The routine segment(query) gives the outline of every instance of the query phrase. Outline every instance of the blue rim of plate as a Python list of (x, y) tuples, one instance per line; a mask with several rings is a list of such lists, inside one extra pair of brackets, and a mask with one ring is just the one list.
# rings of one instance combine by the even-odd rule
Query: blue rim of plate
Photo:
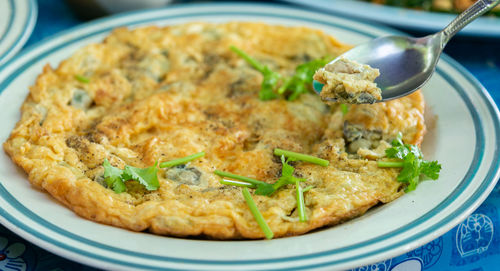
[[(435, 12), (431, 12), (391, 6), (379, 5), (358, 0), (336, 0), (334, 5), (330, 0), (282, 0), (282, 1), (307, 7), (316, 11), (336, 14), (369, 21), (373, 21), (389, 25), (400, 28), (417, 31), (434, 32), (440, 31), (454, 19), (458, 14)], [(458, 35), (464, 36), (487, 37), (493, 37), (500, 38), (500, 17), (483, 17), (476, 19), (476, 21), (459, 32)]]
[(7, 35), (7, 34), (11, 28), (13, 24), (15, 11), (16, 10), (14, 0), (9, 0), (9, 1), (11, 8), (12, 11), (10, 17), (9, 15), (9, 20), (7, 24), (7, 28), (5, 29), (4, 34), (1, 38), (0, 36), (0, 43), (4, 40)]
[[(252, 264), (294, 262), (298, 260), (308, 260), (354, 249), (374, 243), (382, 241), (389, 236), (401, 234), (422, 223), (450, 205), (467, 187), (472, 180), (483, 159), (485, 139), (481, 117), (473, 105), (465, 90), (448, 74), (438, 67), (437, 72), (450, 84), (456, 89), (468, 108), (473, 119), (476, 136), (476, 143), (474, 157), (465, 176), (450, 195), (430, 212), (406, 225), (382, 236), (346, 247), (293, 257), (285, 257), (269, 259), (249, 260), (201, 260), (153, 255), (111, 246), (87, 239), (67, 231), (49, 222), (31, 211), (22, 204), (0, 184), (0, 195), (15, 209), (19, 210), (34, 222), (48, 230), (97, 248), (127, 255), (132, 254), (147, 259), (190, 264), (216, 265)], [(436, 232), (451, 229), (450, 223), (458, 217), (471, 213), (493, 188), (500, 174), (500, 160), (492, 162), (485, 179), (471, 197), (461, 205), (458, 209), (424, 231), (406, 238), (396, 243), (383, 248), (384, 252), (422, 240)], [(43, 232), (34, 230), (7, 212), (0, 205), (0, 213), (8, 228), (19, 234), (27, 234), (40, 243), (46, 243), (53, 244), (69, 252), (96, 260), (118, 265), (140, 268), (156, 268), (152, 265), (143, 265), (108, 257), (87, 251), (74, 246), (70, 246), (47, 235)], [(305, 21), (345, 29), (369, 37), (375, 37), (370, 32), (356, 29), (326, 20), (322, 20), (309, 17), (298, 17), (281, 14), (262, 13), (246, 11), (242, 8), (239, 12), (229, 11), (190, 12), (189, 14), (159, 16), (147, 19), (142, 19), (126, 22), (126, 25), (131, 26), (168, 19), (206, 16), (229, 15), (254, 15), (275, 18)], [(499, 135), (500, 127), (499, 113), (491, 98), (481, 84), (467, 71), (450, 57), (443, 55), (441, 60), (453, 68), (471, 84), (484, 102), (492, 118), (495, 134)], [(98, 29), (86, 34), (72, 37), (63, 44), (43, 50), (30, 58), (26, 63), (10, 73), (4, 81), (0, 83), (0, 93), (23, 71), (25, 67), (53, 52), (86, 38), (109, 31), (120, 25), (114, 25)], [(5, 64), (10, 65), (22, 56), (55, 39), (77, 30), (120, 18), (136, 14), (146, 14), (154, 10), (136, 11), (101, 19), (78, 26), (62, 32), (31, 46)], [(378, 254), (378, 250), (350, 257), (322, 263), (304, 266), (299, 268), (315, 268), (339, 264)], [(168, 7), (164, 10), (188, 9), (195, 7), (219, 7), (240, 5), (244, 6), (249, 4), (239, 3), (194, 4), (187, 4)], [(389, 28), (370, 25), (365, 23), (356, 22), (370, 28), (376, 28), (390, 33), (399, 34), (399, 32)], [(288, 10), (305, 12), (299, 9), (278, 5), (258, 3), (262, 7), (279, 7), (283, 10)], [(498, 157), (500, 151), (497, 139), (494, 157)]]
[[(34, 28), (37, 16), (37, 4), (36, 0), (26, 0), (28, 8), (28, 14), (23, 26), (22, 31), (17, 38), (4, 52), (0, 52), (0, 69), (2, 66), (2, 62), (6, 61), (13, 56), (16, 52), (20, 50), (30, 36)], [(13, 25), (14, 18), (17, 11), (16, 0), (9, 0), (10, 5), (12, 8), (12, 13), (9, 19), (8, 25), (5, 32), (4, 36), (0, 38), (0, 44), (11, 29)]]

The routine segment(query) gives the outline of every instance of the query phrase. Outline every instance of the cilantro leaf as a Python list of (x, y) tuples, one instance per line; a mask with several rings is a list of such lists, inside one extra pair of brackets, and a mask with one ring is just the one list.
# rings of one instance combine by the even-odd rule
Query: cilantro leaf
[(106, 181), (107, 185), (112, 188), (114, 192), (119, 193), (125, 192), (127, 189), (124, 182), (123, 181), (120, 177), (109, 177), (111, 178), (107, 178)]
[(90, 79), (87, 77), (80, 75), (75, 75), (75, 79), (82, 83), (88, 84), (89, 82), (90, 84)]
[(348, 105), (343, 103), (341, 103), (340, 106), (341, 111), (343, 115), (346, 115), (348, 113), (349, 109)]
[[(306, 93), (310, 90), (313, 82), (313, 76), (316, 71), (331, 61), (332, 57), (327, 57), (310, 61), (297, 66), (293, 75), (285, 80), (282, 77), (279, 73), (273, 71), (268, 67), (256, 60), (240, 49), (234, 46), (230, 46), (230, 49), (242, 58), (249, 64), (263, 75), (263, 79), (258, 97), (262, 100), (269, 100), (279, 98), (278, 94), (286, 94), (287, 100), (292, 101), (298, 98), (301, 94)], [(281, 81), (285, 81), (280, 86), (279, 85)]]
[(403, 143), (401, 134), (400, 132), (392, 142), (392, 147), (387, 149), (386, 150), (386, 157), (396, 159), (395, 161), (378, 161), (378, 167), (393, 167), (395, 168), (400, 167), (402, 169), (397, 178), (397, 180), (408, 184), (405, 192), (414, 191), (420, 180), (420, 175), (424, 175), (433, 180), (439, 179), (439, 173), (441, 169), (441, 165), (436, 161), (427, 161), (423, 159), (423, 155), (421, 151), (417, 146)]
[(402, 140), (402, 134), (398, 133), (397, 137), (392, 141), (392, 148), (389, 148), (385, 150), (386, 156), (389, 158), (396, 158), (403, 159), (407, 156), (410, 151), (409, 150), (405, 145)]
[(293, 76), (287, 79), (283, 85), (278, 89), (278, 94), (284, 94), (288, 90), (287, 100), (292, 101), (299, 97), (300, 95), (309, 91), (313, 82), (313, 76), (316, 71), (320, 68), (324, 66), (329, 62), (332, 58), (326, 57), (324, 58), (318, 59), (298, 65)]
[(296, 161), (298, 160), (307, 162), (323, 166), (325, 167), (329, 165), (329, 161), (324, 159), (319, 158), (314, 156), (304, 154), (285, 150), (277, 148), (275, 148), (273, 152), (274, 154), (275, 155), (288, 157), (288, 161)]
[(253, 188), (256, 188), (255, 194), (262, 195), (271, 195), (275, 190), (272, 184), (271, 184), (257, 180), (247, 177), (238, 175), (228, 172), (221, 171), (219, 170), (215, 170), (214, 173), (222, 177), (225, 177), (234, 179), (240, 181), (238, 184), (224, 181), (225, 180), (221, 181), (221, 183), (230, 185), (241, 186), (245, 186)]
[(278, 96), (274, 91), (281, 78), (281, 76), (277, 73), (273, 72), (266, 66), (264, 68), (264, 72), (262, 72), (264, 77), (261, 85), (261, 89), (259, 93), (259, 98), (264, 101), (267, 100), (271, 100), (277, 98)]
[(257, 187), (255, 191), (255, 194), (259, 195), (263, 195), (268, 196), (272, 195), (276, 190), (273, 185), (274, 184), (262, 183), (261, 184), (257, 184)]
[(245, 186), (242, 191), (243, 196), (251, 212), (262, 231), (267, 239), (271, 239), (275, 236), (274, 235), (270, 227), (269, 227), (262, 214), (259, 210), (249, 191)]
[(159, 183), (157, 175), (158, 168), (157, 167), (158, 162), (156, 162), (154, 166), (142, 169), (126, 165), (123, 170), (119, 168), (112, 166), (106, 158), (103, 163), (104, 171), (104, 180), (108, 187), (112, 188), (116, 193), (120, 193), (125, 192), (127, 188), (124, 181), (133, 180), (138, 181), (140, 184), (144, 185), (147, 190), (157, 190), (159, 186)]
[(297, 180), (295, 184), (296, 190), (296, 198), (298, 215), (299, 217), (299, 221), (304, 222), (308, 221), (307, 220), (306, 209), (304, 198), (304, 193), (302, 189), (298, 180)]
[(403, 182), (411, 182), (414, 178), (419, 176), (421, 171), (420, 169), (422, 160), (417, 158), (413, 153), (409, 153), (405, 158), (403, 162), (403, 167), (400, 173), (397, 178), (398, 181)]
[[(274, 184), (270, 184), (247, 177), (238, 175), (231, 173), (218, 170), (215, 170), (214, 173), (222, 177), (226, 177), (238, 180), (238, 181), (221, 180), (220, 183), (228, 185), (240, 186), (243, 187), (243, 192), (248, 203), (251, 209), (252, 208), (248, 198), (252, 199), (247, 188), (256, 188), (254, 193), (257, 195), (271, 196), (276, 191), (285, 185), (292, 184), (296, 186), (296, 196), (299, 220), (303, 222), (307, 221), (306, 208), (304, 200), (304, 192), (312, 188), (312, 185), (303, 190), (300, 186), (300, 182), (306, 181), (306, 179), (293, 176), (295, 168), (287, 163), (290, 161), (295, 161), (294, 157), (286, 160), (284, 155), (281, 156), (282, 168), (282, 175)], [(259, 221), (256, 215), (255, 218)], [(259, 222), (259, 225), (263, 226)]]
[(205, 152), (203, 150), (202, 152), (196, 153), (191, 155), (176, 159), (160, 163), (160, 168), (172, 167), (180, 165), (185, 164), (193, 160), (204, 156), (205, 154)]
[(292, 158), (288, 158), (286, 161), (284, 155), (281, 156), (282, 168), (282, 175), (274, 185), (274, 186), (276, 190), (282, 187), (283, 186), (290, 184), (295, 184), (297, 181), (302, 182), (307, 180), (303, 178), (298, 178), (292, 175), (294, 174), (295, 168), (287, 163), (296, 160)]
[(282, 168), (282, 177), (293, 177), (293, 175), (295, 168), (292, 166), (287, 163), (290, 162), (297, 161), (293, 158), (288, 158), (286, 161), (284, 155), (281, 156)]
[[(306, 181), (306, 179), (300, 178), (293, 176), (294, 171), (294, 167), (288, 164), (288, 161), (294, 161), (294, 158), (286, 160), (284, 156), (281, 157), (282, 165), (282, 175), (276, 182), (272, 184), (260, 181), (247, 177), (237, 175), (232, 173), (215, 170), (214, 173), (222, 177), (226, 177), (234, 179), (250, 184), (254, 185), (256, 187), (255, 194), (269, 196), (282, 187), (289, 184), (295, 184), (297, 181), (300, 182)], [(226, 183), (222, 182), (225, 184), (235, 185), (237, 184)]]
[(125, 166), (124, 173), (122, 176), (124, 178), (137, 181), (141, 184), (148, 190), (157, 190), (159, 187), (159, 183), (157, 175), (158, 169), (158, 161), (153, 166), (146, 168), (138, 168), (127, 165)]
[(433, 180), (435, 180), (439, 178), (439, 173), (441, 169), (441, 165), (436, 161), (423, 161), (421, 166), (421, 170), (422, 174), (426, 174), (425, 175)]
[(394, 146), (394, 147), (386, 149), (385, 152), (387, 157), (390, 158), (394, 158), (403, 159), (410, 153), (408, 149), (404, 146)]
[(250, 56), (246, 53), (240, 49), (234, 46), (230, 46), (230, 49), (244, 59), (248, 63), (257, 70), (263, 74), (263, 80), (261, 85), (261, 89), (258, 97), (262, 100), (269, 100), (277, 98), (278, 96), (274, 91), (281, 80), (281, 75), (278, 73), (273, 71), (269, 68)]
[(126, 191), (126, 187), (121, 177), (123, 173), (123, 170), (118, 168), (111, 165), (107, 159), (105, 159), (103, 163), (104, 170), (104, 181), (106, 182), (107, 186), (111, 188), (117, 193), (121, 193), (125, 191)]
[(271, 195), (282, 187), (289, 184), (296, 184), (297, 182), (301, 182), (306, 181), (306, 179), (294, 177), (293, 175), (295, 168), (287, 163), (290, 161), (294, 161), (294, 159), (285, 160), (285, 156), (281, 156), (282, 166), (282, 176), (273, 184), (264, 183), (260, 184), (257, 184), (257, 188), (254, 194), (270, 196)]

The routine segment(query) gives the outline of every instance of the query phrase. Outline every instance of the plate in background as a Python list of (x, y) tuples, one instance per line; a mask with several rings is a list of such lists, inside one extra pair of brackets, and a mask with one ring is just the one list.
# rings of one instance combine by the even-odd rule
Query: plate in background
[[(324, 12), (330, 12), (336, 15), (346, 15), (355, 18), (374, 21), (400, 28), (427, 32), (431, 33), (440, 31), (454, 19), (458, 14), (422, 11), (404, 8), (380, 5), (356, 0), (316, 0), (312, 1), (306, 0), (282, 0), (285, 1), (315, 8)], [(500, 38), (500, 17), (485, 16), (477, 19), (458, 33), (458, 35), (480, 37), (496, 37)]]
[(16, 54), (22, 47), (30, 36), (35, 25), (37, 14), (37, 4), (35, 0), (4, 0), (0, 2), (0, 65)]
[[(371, 210), (363, 216), (340, 225), (300, 236), (268, 240), (244, 241), (213, 241), (164, 237), (140, 232), (133, 232), (85, 220), (54, 200), (48, 194), (32, 188), (23, 172), (17, 168), (5, 153), (0, 153), (0, 222), (18, 235), (56, 254), (81, 263), (104, 269), (128, 270), (169, 269), (209, 269), (213, 270), (314, 268), (347, 269), (393, 257), (420, 246), (442, 235), (463, 220), (486, 199), (499, 177), (499, 152), (500, 124), (498, 110), (482, 86), (457, 63), (444, 55), (438, 65), (437, 72), (423, 89), (429, 109), (439, 117), (436, 124), (430, 128), (422, 149), (429, 159), (438, 159), (443, 165), (442, 177), (436, 182), (423, 182), (416, 190), (390, 203)], [(230, 21), (258, 21), (276, 24), (308, 26), (321, 29), (347, 43), (357, 44), (379, 36), (397, 33), (393, 30), (375, 25), (357, 22), (353, 20), (279, 5), (228, 3), (215, 3), (172, 6), (167, 8), (127, 13), (91, 22), (60, 33), (25, 50), (8, 62), (0, 72), (0, 106), (3, 110), (3, 120), (0, 124), (0, 141), (4, 142), (19, 118), (19, 109), (36, 77), (46, 63), (56, 66), (79, 48), (87, 44), (100, 41), (114, 28), (122, 26), (161, 25), (176, 24), (195, 21), (223, 22)], [(461, 156), (453, 153), (459, 146)]]

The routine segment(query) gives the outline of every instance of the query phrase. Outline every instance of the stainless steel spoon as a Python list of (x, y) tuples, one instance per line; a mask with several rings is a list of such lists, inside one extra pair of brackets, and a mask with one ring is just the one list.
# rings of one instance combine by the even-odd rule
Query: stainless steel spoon
[[(449, 40), (459, 31), (475, 19), (500, 3), (500, 0), (479, 0), (458, 16), (447, 26), (441, 31), (434, 34), (420, 38), (416, 38), (400, 36), (389, 36), (377, 38), (369, 42), (359, 45), (340, 56), (369, 66), (380, 69), (380, 76), (374, 81), (382, 91), (382, 98), (379, 102), (398, 98), (412, 93), (424, 85), (429, 79), (434, 71), (442, 51)], [(314, 80), (313, 87), (317, 93), (321, 93), (322, 84)], [(331, 61), (334, 62), (341, 57)]]

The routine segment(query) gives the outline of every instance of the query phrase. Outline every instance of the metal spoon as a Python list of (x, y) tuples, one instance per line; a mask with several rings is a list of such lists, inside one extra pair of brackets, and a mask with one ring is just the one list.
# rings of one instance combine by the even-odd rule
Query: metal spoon
[[(369, 42), (359, 45), (340, 56), (369, 66), (380, 69), (380, 76), (374, 81), (382, 91), (382, 99), (377, 102), (392, 100), (410, 94), (420, 88), (429, 80), (435, 69), (441, 53), (448, 41), (459, 31), (475, 19), (500, 3), (500, 0), (479, 0), (458, 16), (447, 26), (441, 31), (434, 34), (420, 38), (416, 38), (399, 36), (389, 36), (377, 38)], [(323, 85), (315, 80), (313, 86), (316, 92), (320, 93)], [(334, 62), (341, 57), (331, 61)]]

